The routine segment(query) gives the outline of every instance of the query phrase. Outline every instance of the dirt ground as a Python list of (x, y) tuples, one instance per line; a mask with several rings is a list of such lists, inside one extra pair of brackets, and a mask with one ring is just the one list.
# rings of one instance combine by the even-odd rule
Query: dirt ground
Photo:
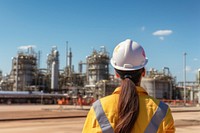
[(59, 119), (41, 120), (37, 120), (31, 121), (33, 120), (23, 121), (18, 121), (4, 122), (0, 122), (0, 132), (3, 133), (81, 133), (83, 124), (85, 119), (86, 118), (69, 118), (65, 119)]
[[(61, 110), (60, 108), (61, 107), (56, 105), (52, 106), (53, 105), (47, 106), (25, 105), (4, 106), (0, 105), (0, 133), (19, 133), (17, 132), (24, 133), (40, 133), (38, 132), (47, 133), (80, 133), (82, 129), (85, 119), (85, 115), (87, 114), (87, 110), (81, 110), (79, 109), (82, 109), (82, 107), (68, 106), (63, 106)], [(200, 129), (200, 108), (198, 107), (191, 107), (185, 108), (181, 107), (183, 108), (172, 108), (174, 120), (175, 120), (176, 132), (177, 133), (198, 133)], [(74, 115), (78, 115), (82, 116), (81, 118), (77, 117), (78, 118), (47, 119), (35, 120), (31, 120), (5, 121), (6, 119), (10, 119), (28, 117), (35, 117), (35, 118), (39, 117), (66, 116), (72, 116)], [(89, 107), (84, 107), (83, 108), (84, 109), (89, 109)]]

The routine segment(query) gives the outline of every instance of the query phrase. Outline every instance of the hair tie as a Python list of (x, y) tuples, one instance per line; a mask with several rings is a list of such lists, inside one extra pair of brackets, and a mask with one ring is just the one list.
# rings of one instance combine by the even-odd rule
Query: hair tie
[(125, 75), (124, 78), (126, 79), (127, 78), (131, 79), (133, 77), (130, 75)]

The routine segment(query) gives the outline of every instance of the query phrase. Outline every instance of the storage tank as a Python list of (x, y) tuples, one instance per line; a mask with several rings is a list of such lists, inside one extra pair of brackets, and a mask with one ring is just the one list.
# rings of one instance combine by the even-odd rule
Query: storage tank
[(161, 72), (156, 71), (152, 70), (148, 72), (147, 71), (147, 75), (146, 76), (142, 78), (141, 85), (141, 86), (145, 88), (149, 95), (159, 99), (172, 99), (173, 90), (174, 84), (174, 79), (168, 72), (167, 75), (165, 71)]
[(143, 78), (141, 84), (141, 86), (145, 88), (149, 95), (159, 99), (172, 99), (172, 92), (173, 90), (172, 81), (168, 80), (162, 80), (154, 78)]
[(155, 97), (156, 96), (155, 91), (155, 79), (151, 78), (142, 78), (141, 85), (144, 89), (145, 88), (149, 95)]

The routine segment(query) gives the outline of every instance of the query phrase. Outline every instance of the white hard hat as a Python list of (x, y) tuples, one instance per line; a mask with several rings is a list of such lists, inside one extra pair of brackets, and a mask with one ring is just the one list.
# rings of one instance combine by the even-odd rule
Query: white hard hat
[(111, 59), (111, 64), (115, 69), (120, 70), (128, 71), (141, 69), (142, 68), (147, 64), (148, 60), (147, 56), (146, 58), (145, 52), (142, 46), (135, 42), (129, 39), (126, 40), (118, 44), (115, 48), (113, 52), (113, 55)]

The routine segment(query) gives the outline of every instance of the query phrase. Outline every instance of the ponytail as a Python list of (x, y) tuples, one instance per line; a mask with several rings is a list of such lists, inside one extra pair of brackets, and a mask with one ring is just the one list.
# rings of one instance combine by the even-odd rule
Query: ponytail
[(129, 72), (125, 71), (121, 71), (117, 70), (116, 71), (120, 76), (122, 80), (120, 96), (119, 95), (118, 110), (118, 115), (119, 117), (118, 122), (115, 128), (115, 133), (130, 133), (137, 119), (139, 112), (139, 99), (137, 91), (136, 86), (139, 86), (140, 82), (141, 74), (144, 70), (144, 68), (142, 68), (142, 69), (134, 71)]

